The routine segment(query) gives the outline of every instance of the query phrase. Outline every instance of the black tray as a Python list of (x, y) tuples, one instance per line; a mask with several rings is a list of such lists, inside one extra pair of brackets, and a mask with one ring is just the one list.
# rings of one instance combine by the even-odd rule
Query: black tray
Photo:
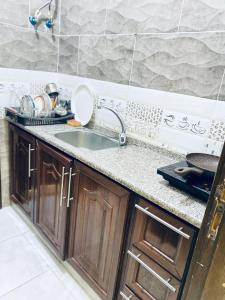
[(23, 116), (19, 111), (21, 110), (18, 108), (13, 108), (13, 110), (9, 108), (6, 108), (6, 117), (10, 118), (13, 121), (22, 125), (27, 126), (32, 126), (49, 125), (53, 125), (66, 123), (67, 121), (74, 118), (74, 114), (73, 113), (69, 113), (65, 116), (61, 117), (47, 118), (41, 118), (29, 117)]

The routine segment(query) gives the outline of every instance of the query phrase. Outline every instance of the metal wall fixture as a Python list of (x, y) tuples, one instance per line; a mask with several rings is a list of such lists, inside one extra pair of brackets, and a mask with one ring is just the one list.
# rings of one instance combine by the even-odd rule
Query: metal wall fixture
[(36, 11), (34, 15), (30, 15), (29, 17), (29, 21), (36, 31), (40, 23), (42, 14), (42, 10), (47, 7), (48, 7), (48, 14), (46, 18), (43, 18), (43, 20), (45, 23), (45, 27), (48, 29), (52, 29), (54, 25), (54, 11), (52, 8), (53, 1), (55, 1), (56, 4), (56, 0), (51, 0), (49, 1), (43, 5), (38, 9)]

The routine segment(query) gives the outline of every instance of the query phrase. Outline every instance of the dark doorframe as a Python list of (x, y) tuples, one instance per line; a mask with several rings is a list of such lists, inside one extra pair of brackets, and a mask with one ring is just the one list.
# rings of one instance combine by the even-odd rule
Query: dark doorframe
[[(202, 297), (203, 293), (205, 296), (206, 290), (210, 281), (209, 276), (212, 278), (211, 267), (215, 260), (218, 262), (218, 251), (216, 254), (216, 248), (220, 245), (225, 247), (225, 243), (221, 244), (222, 239), (224, 239), (220, 233), (225, 232), (225, 142), (224, 145), (216, 176), (214, 182), (211, 194), (208, 201), (206, 211), (200, 231), (194, 252), (184, 289), (182, 300), (212, 300), (212, 298), (207, 298), (207, 296)], [(221, 300), (223, 299), (214, 297), (213, 300)], [(218, 268), (223, 267), (218, 264)]]

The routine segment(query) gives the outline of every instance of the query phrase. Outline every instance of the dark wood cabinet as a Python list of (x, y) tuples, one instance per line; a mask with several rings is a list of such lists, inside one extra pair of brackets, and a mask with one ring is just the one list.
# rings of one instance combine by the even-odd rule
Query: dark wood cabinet
[(34, 217), (35, 189), (35, 185), (36, 153), (35, 138), (31, 135), (20, 129), (10, 124), (9, 131), (10, 138), (11, 164), (11, 182), (10, 187), (11, 199), (17, 204), (24, 210), (32, 221)]
[(190, 250), (195, 232), (192, 227), (188, 226), (177, 218), (165, 212), (157, 207), (140, 198), (138, 202), (135, 206), (135, 223), (131, 243), (133, 245), (147, 255), (152, 258), (165, 268), (172, 274), (180, 280), (182, 279), (184, 271)]
[(72, 159), (64, 155), (43, 143), (39, 141), (37, 143), (37, 200), (36, 219), (36, 223), (41, 230), (57, 250), (61, 257), (64, 258), (65, 254), (66, 224), (67, 226), (67, 206), (69, 182), (72, 166)]
[(183, 221), (153, 204), (133, 194), (128, 211), (128, 203), (130, 196), (130, 192), (103, 175), (81, 163), (76, 161), (55, 148), (42, 142), (18, 127), (11, 125), (9, 127), (11, 156), (11, 199), (21, 207), (55, 248), (63, 260), (65, 257), (75, 270), (84, 278), (103, 300), (117, 299), (122, 300), (132, 299), (137, 300), (173, 300), (180, 298), (190, 257), (197, 234), (197, 230)]
[[(142, 199), (138, 199), (135, 205), (129, 241), (127, 250), (125, 270), (123, 276), (122, 284), (118, 298), (123, 300), (133, 294), (141, 300), (173, 300), (178, 299), (185, 270), (195, 236), (195, 230), (190, 226), (163, 210)], [(123, 291), (125, 291), (125, 297)]]
[(82, 164), (77, 162), (76, 167), (76, 171), (74, 197), (71, 208), (70, 242), (69, 245), (69, 261), (72, 265), (91, 285), (98, 293), (102, 299), (112, 299), (115, 289), (115, 285), (123, 237), (125, 220), (127, 209), (129, 194), (127, 190), (114, 183), (110, 180)]
[(128, 251), (128, 261), (126, 277), (126, 285), (142, 300), (176, 300), (179, 292), (180, 283), (177, 279), (151, 259), (144, 254), (140, 251), (133, 247)]

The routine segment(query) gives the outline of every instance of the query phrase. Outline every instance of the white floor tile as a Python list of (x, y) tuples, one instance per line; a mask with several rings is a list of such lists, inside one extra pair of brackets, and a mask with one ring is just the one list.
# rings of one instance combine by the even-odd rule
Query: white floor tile
[(48, 267), (46, 263), (38, 254), (35, 250), (27, 241), (23, 236), (18, 236), (20, 237), (15, 237), (0, 243), (0, 296), (4, 294), (37, 276), (47, 271)]
[(52, 299), (57, 300), (84, 300), (78, 294), (76, 299), (71, 295), (70, 291), (67, 290), (59, 279), (50, 271), (40, 276), (33, 279), (22, 286), (12, 291), (0, 299), (9, 300), (48, 300)]
[(19, 229), (22, 233), (31, 232), (31, 230), (27, 224), (25, 222), (13, 208), (9, 209), (8, 212), (9, 216), (13, 219), (15, 224)]
[[(90, 298), (85, 292), (73, 278), (64, 268), (63, 266), (58, 265), (58, 266), (52, 269), (52, 270), (57, 277), (58, 278), (59, 278), (67, 289), (71, 291), (71, 292), (75, 298), (75, 299), (84, 300), (91, 300)], [(78, 298), (76, 297), (79, 296)]]
[(4, 209), (0, 210), (0, 244), (3, 240), (4, 241), (13, 237), (21, 235), (22, 233), (14, 220), (10, 215), (9, 213), (9, 209), (5, 208), (7, 209)]
[(56, 258), (54, 254), (50, 252), (50, 251), (36, 235), (32, 232), (28, 232), (24, 234), (24, 236), (27, 240), (36, 250), (49, 267), (52, 268), (56, 267), (59, 263), (60, 264), (59, 260)]
[(66, 270), (62, 263), (57, 259), (22, 219), (15, 210), (10, 207), (0, 210), (0, 300), (48, 300), (52, 299), (57, 300), (92, 300)]

